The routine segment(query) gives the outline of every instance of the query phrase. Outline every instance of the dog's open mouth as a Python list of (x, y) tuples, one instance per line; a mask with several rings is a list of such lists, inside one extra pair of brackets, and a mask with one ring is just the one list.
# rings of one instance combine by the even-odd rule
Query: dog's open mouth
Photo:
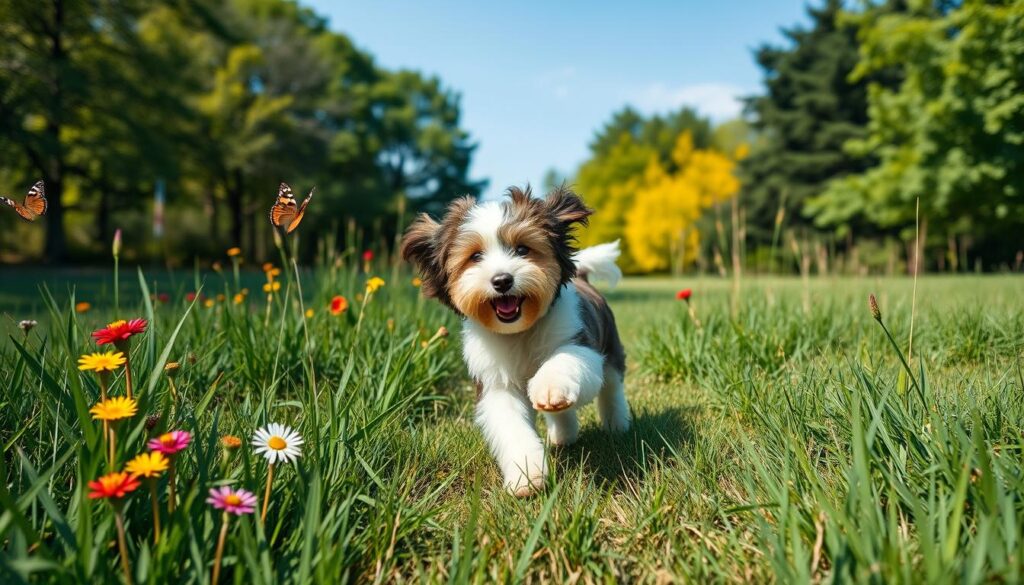
[(523, 297), (513, 296), (502, 296), (491, 301), (497, 317), (502, 323), (510, 323), (514, 322), (520, 317)]

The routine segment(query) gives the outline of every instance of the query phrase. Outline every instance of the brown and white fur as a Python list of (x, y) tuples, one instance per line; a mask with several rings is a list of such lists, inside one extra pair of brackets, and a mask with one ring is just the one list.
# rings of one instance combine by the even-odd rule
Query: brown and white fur
[(595, 399), (603, 428), (618, 432), (629, 429), (631, 417), (624, 393), (625, 356), (613, 315), (603, 297), (589, 282), (590, 276), (615, 283), (622, 275), (615, 263), (619, 254), (618, 241), (576, 251), (573, 231), (576, 225), (585, 225), (592, 212), (570, 189), (558, 188), (542, 199), (532, 197), (529, 189), (510, 188), (507, 200), (478, 203), (466, 196), (453, 202), (440, 222), (422, 213), (404, 234), (401, 255), (419, 269), (424, 296), (437, 299), (464, 317), (462, 354), (478, 389), (476, 420), (502, 472), (506, 489), (520, 497), (541, 489), (548, 471), (544, 445), (533, 424), (536, 409), (547, 418), (548, 440), (553, 445), (568, 445), (578, 438), (577, 408)]

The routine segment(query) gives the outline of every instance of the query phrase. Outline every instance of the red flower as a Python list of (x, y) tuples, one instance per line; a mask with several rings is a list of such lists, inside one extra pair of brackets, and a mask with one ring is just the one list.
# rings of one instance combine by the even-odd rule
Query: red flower
[(191, 303), (192, 302), (196, 299), (196, 293), (194, 292), (188, 292), (185, 297), (186, 301)]
[(142, 319), (134, 319), (130, 321), (119, 320), (111, 323), (105, 328), (94, 331), (92, 335), (98, 345), (112, 344), (116, 345), (126, 341), (134, 335), (143, 333), (146, 329), (148, 324), (146, 320)]
[(168, 293), (159, 293), (158, 298), (159, 302), (167, 304), (170, 300), (170, 297)]
[(109, 498), (120, 498), (139, 487), (140, 483), (136, 475), (120, 472), (113, 472), (88, 483), (91, 492), (87, 495), (90, 499)]
[(329, 307), (331, 314), (335, 315), (339, 315), (343, 313), (348, 309), (349, 303), (345, 297), (338, 295), (331, 299)]
[(677, 292), (676, 299), (679, 300), (688, 301), (692, 294), (692, 290), (688, 288), (687, 289), (683, 289)]
[(372, 250), (367, 250), (362, 253), (362, 258), (365, 262), (369, 262), (373, 260), (374, 256), (374, 254)]

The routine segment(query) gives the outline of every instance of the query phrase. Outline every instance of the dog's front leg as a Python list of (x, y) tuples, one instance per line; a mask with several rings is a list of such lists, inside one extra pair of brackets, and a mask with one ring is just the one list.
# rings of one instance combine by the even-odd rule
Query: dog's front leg
[(549, 438), (553, 444), (564, 445), (575, 442), (578, 432), (578, 422), (573, 407), (579, 404), (586, 404), (595, 398), (602, 387), (604, 358), (594, 350), (583, 346), (573, 344), (560, 347), (550, 358), (543, 363), (528, 384), (528, 395), (535, 409), (545, 412), (549, 428)]
[(524, 497), (543, 487), (547, 469), (544, 447), (535, 430), (532, 411), (524, 396), (507, 388), (495, 387), (485, 387), (476, 407), (476, 420), (502, 472), (506, 489), (515, 496)]

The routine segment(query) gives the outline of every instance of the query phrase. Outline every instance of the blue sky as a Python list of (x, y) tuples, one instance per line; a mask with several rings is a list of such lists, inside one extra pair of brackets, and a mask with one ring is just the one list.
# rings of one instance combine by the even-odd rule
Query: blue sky
[(644, 112), (664, 112), (687, 103), (716, 120), (728, 119), (740, 111), (735, 97), (758, 91), (761, 73), (752, 59), (752, 50), (763, 42), (782, 43), (780, 28), (807, 22), (802, 1), (768, 0), (753, 2), (647, 1), (479, 2), (443, 0), (378, 0), (370, 2), (307, 0), (307, 4), (329, 18), (331, 29), (347, 33), (357, 45), (373, 54), (381, 66), (409, 68), (438, 76), (462, 96), (463, 124), (479, 144), (470, 174), (491, 180), (486, 196), (496, 196), (509, 185), (530, 182), (538, 187), (547, 168), (570, 174), (586, 157), (589, 140), (614, 111), (629, 103)]

